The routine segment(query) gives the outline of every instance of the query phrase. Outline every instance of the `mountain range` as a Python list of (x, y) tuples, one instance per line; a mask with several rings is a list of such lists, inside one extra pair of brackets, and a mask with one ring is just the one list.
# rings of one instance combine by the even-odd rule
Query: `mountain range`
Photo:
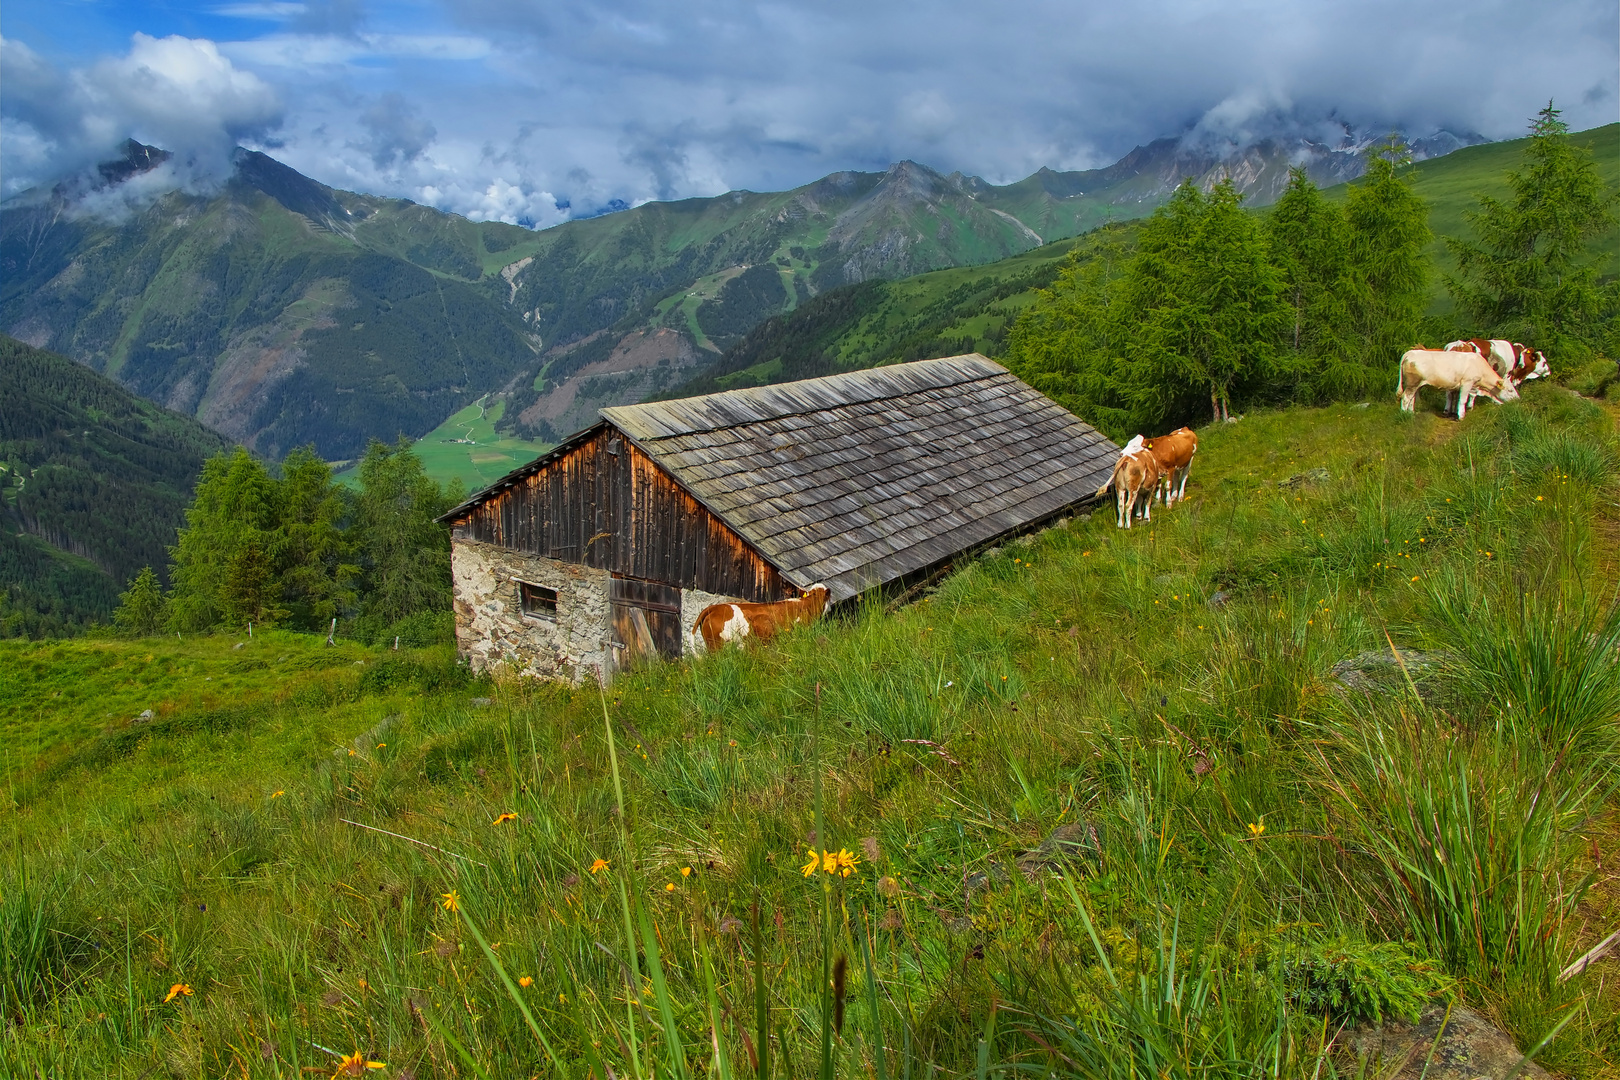
[[(1185, 139), (1158, 139), (1104, 169), (1068, 173), (1045, 169), (1008, 186), (903, 160), (882, 173), (839, 172), (785, 193), (748, 192), (644, 205), (535, 232), (495, 222), (474, 222), (410, 202), (331, 189), (256, 151), (238, 150), (230, 179), (215, 190), (131, 194), (158, 185), (169, 154), (135, 142), (92, 174), (21, 194), (0, 207), (0, 327), (26, 343), (63, 353), (273, 459), (304, 443), (332, 461), (354, 458), (370, 438), (420, 437), (464, 405), (493, 393), (505, 401), (502, 425), (527, 438), (551, 442), (593, 419), (599, 407), (668, 392), (699, 373), (755, 326), (834, 287), (992, 262), (1153, 210), (1187, 176), (1206, 186), (1229, 173), (1257, 204), (1275, 199), (1296, 163), (1323, 184), (1359, 175), (1366, 138), (1348, 129), (1336, 144), (1274, 139), (1243, 147)], [(1414, 148), (1432, 156), (1481, 139), (1442, 132)]]

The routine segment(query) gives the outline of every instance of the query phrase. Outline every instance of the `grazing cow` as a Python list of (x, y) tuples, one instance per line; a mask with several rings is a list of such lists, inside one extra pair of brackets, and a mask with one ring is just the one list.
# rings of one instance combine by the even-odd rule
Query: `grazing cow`
[[(1550, 376), (1550, 366), (1543, 352), (1515, 342), (1499, 339), (1465, 339), (1447, 343), (1445, 351), (1473, 352), (1485, 358), (1499, 374), (1508, 379), (1517, 390), (1524, 382)], [(1453, 393), (1447, 392), (1446, 411), (1452, 411)]]
[(1160, 473), (1159, 465), (1141, 436), (1136, 436), (1122, 452), (1109, 481), (1099, 488), (1096, 494), (1102, 497), (1112, 486), (1116, 491), (1117, 525), (1121, 528), (1129, 528), (1140, 497), (1143, 518), (1150, 521), (1153, 492), (1159, 481)]
[(1183, 427), (1166, 435), (1145, 441), (1142, 445), (1152, 454), (1160, 470), (1162, 483), (1159, 493), (1166, 508), (1183, 498), (1192, 460), (1197, 448), (1197, 435), (1189, 428)]
[(825, 584), (817, 583), (806, 589), (800, 597), (773, 603), (721, 603), (708, 606), (699, 615), (692, 628), (693, 636), (702, 640), (707, 651), (712, 652), (729, 643), (752, 637), (767, 643), (789, 627), (814, 622), (822, 615), (828, 602), (829, 590)]
[(1460, 392), (1459, 419), (1465, 415), (1475, 396), (1483, 395), (1498, 403), (1519, 399), (1517, 389), (1489, 365), (1484, 358), (1473, 353), (1417, 349), (1411, 349), (1402, 356), (1397, 392), (1400, 397), (1402, 411), (1412, 412), (1418, 390), (1424, 385)]

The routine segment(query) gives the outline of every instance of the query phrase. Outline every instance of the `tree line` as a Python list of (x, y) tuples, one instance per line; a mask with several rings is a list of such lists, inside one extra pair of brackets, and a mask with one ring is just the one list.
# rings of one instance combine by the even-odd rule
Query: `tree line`
[(293, 450), (275, 473), (241, 447), (212, 457), (204, 464), (192, 504), (169, 557), (167, 593), (151, 567), (143, 568), (122, 595), (112, 620), (120, 631), (136, 636), (275, 626), (308, 631), (328, 631), (341, 622), (344, 634), (374, 643), (400, 637), (408, 644), (426, 644), (450, 634), (451, 579), (449, 531), (434, 520), (459, 501), (461, 492), (445, 489), (427, 475), (407, 438), (392, 445), (373, 440), (358, 466), (358, 488), (352, 491), (336, 481), (330, 468), (310, 447)]
[(1449, 319), (1426, 316), (1435, 275), (1425, 251), (1432, 238), (1427, 206), (1414, 190), (1408, 149), (1394, 136), (1370, 151), (1366, 173), (1341, 204), (1328, 201), (1300, 167), (1292, 170), (1287, 191), (1264, 218), (1247, 212), (1230, 178), (1204, 193), (1189, 180), (1141, 226), (1133, 250), (1106, 235), (1083, 252), (1077, 249), (1050, 288), (1041, 290), (1010, 332), (1003, 360), (1019, 376), (1113, 436), (1191, 421), (1200, 415), (1229, 420), (1235, 408), (1270, 402), (1363, 398), (1392, 388), (1400, 354), (1426, 338), (1436, 348), (1452, 337), (1504, 337), (1540, 348), (1570, 371), (1614, 353), (1620, 327), (1620, 289), (1588, 254), (1589, 244), (1614, 226), (1615, 193), (1606, 191), (1589, 151), (1575, 146), (1551, 102), (1532, 124), (1523, 168), (1508, 175), (1509, 199), (1481, 198), (1467, 218), (1478, 239), (1445, 239), (1459, 270), (1443, 279), (1456, 305)]

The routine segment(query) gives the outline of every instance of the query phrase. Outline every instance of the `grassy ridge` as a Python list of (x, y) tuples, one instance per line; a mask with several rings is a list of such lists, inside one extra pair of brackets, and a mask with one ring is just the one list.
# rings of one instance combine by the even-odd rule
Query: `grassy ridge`
[[(115, 726), (70, 761), (49, 740), (81, 740), (99, 695), (130, 709), (154, 695), (134, 674), (156, 643), (20, 646), (5, 659), (87, 691), (61, 714), (41, 695), (3, 722), (28, 724), (43, 762), (12, 761), (0, 881), (4, 1069), (19, 1075), (291, 1075), (360, 1049), (395, 1075), (528, 1075), (605, 1058), (619, 1075), (752, 1074), (758, 977), (775, 1073), (844, 1075), (979, 1074), (1009, 1062), (1069, 1075), (1327, 1075), (1318, 1059), (1339, 1024), (1441, 991), (1485, 1008), (1528, 1046), (1572, 1015), (1541, 1057), (1576, 1076), (1603, 1076), (1620, 1033), (1620, 998), (1601, 968), (1563, 984), (1551, 976), (1620, 918), (1618, 882), (1589, 855), (1614, 846), (1620, 627), (1613, 614), (1615, 417), (1554, 387), (1531, 386), (1525, 404), (1477, 411), (1464, 423), (1355, 407), (1261, 413), (1205, 432), (1187, 503), (1125, 533), (1101, 513), (966, 564), (924, 601), (893, 612), (867, 606), (763, 648), (621, 678), (610, 694), (525, 683), (468, 684), (442, 654), (355, 652), (303, 672), (269, 662), (295, 648), (280, 641), (175, 643), (165, 662), (210, 672), (241, 662), (241, 706), (175, 701), (147, 738)], [(823, 1043), (823, 945), (850, 961), (844, 1026)], [(856, 855), (850, 877), (802, 874), (811, 844)], [(1349, 690), (1334, 667), (1347, 659), (1374, 693)], [(1424, 655), (1386, 664), (1390, 641)]]

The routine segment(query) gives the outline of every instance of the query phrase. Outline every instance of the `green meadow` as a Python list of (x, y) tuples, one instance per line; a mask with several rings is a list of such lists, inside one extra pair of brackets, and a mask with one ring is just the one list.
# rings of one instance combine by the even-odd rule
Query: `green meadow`
[[(530, 462), (550, 448), (551, 444), (520, 438), (497, 432), (494, 427), (501, 419), (507, 405), (506, 399), (500, 398), (490, 405), (486, 396), (453, 414), (432, 431), (415, 442), (412, 449), (421, 460), (426, 474), (442, 485), (460, 484), (466, 492), (478, 491), (517, 468)], [(349, 464), (336, 475), (340, 481), (351, 486), (358, 485), (357, 465)]]
[(1561, 980), (1563, 968), (1618, 926), (1620, 648), (1616, 412), (1555, 387), (1530, 384), (1521, 404), (1481, 407), (1460, 423), (1388, 402), (1259, 412), (1203, 431), (1186, 501), (1126, 531), (1108, 507), (975, 557), (906, 602), (872, 599), (774, 643), (620, 676), (606, 691), (468, 674), (448, 649), (378, 650), (293, 635), (0, 644), (4, 797), (0, 802), (0, 1074), (8, 1076), (750, 1077), (1312, 1077), (1384, 1075), (1344, 1049), (1349, 1029), (1449, 1001), (1482, 1010), (1549, 1068), (1574, 1077), (1614, 1076), (1620, 1029), (1613, 959)]

